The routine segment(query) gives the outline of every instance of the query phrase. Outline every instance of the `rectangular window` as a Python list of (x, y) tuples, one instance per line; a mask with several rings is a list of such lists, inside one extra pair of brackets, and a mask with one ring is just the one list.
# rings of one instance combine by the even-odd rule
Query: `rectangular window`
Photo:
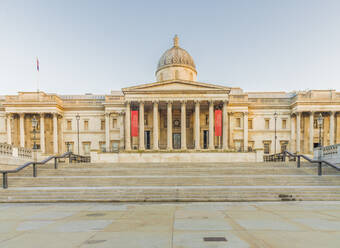
[(281, 151), (282, 152), (286, 151), (287, 150), (288, 142), (289, 141), (280, 141)]
[(113, 120), (113, 128), (117, 128), (118, 127), (117, 124), (117, 119), (115, 117)]
[(288, 120), (284, 119), (282, 121), (282, 129), (286, 129), (287, 127), (287, 121)]
[(119, 149), (119, 141), (111, 141), (111, 148), (113, 152), (116, 151), (120, 150)]
[(71, 120), (67, 120), (67, 130), (72, 130), (72, 121)]
[(270, 154), (270, 142), (269, 141), (265, 141), (264, 144), (264, 154)]
[(101, 120), (101, 130), (104, 130), (105, 128), (105, 120)]
[(248, 121), (248, 129), (253, 129), (253, 121), (254, 120), (250, 119)]
[(256, 142), (252, 141), (248, 141), (248, 151), (251, 152), (254, 150), (254, 143)]
[(84, 155), (89, 155), (90, 154), (91, 142), (83, 142), (83, 147)]
[(84, 120), (84, 130), (88, 130), (89, 126), (89, 121), (88, 120)]
[(206, 125), (209, 125), (209, 115), (205, 115), (205, 121)]
[(74, 152), (73, 148), (74, 150), (74, 142), (65, 142), (65, 146), (67, 151), (70, 152)]
[(236, 118), (236, 126), (237, 128), (241, 128), (241, 118)]
[(99, 143), (99, 147), (101, 151), (102, 152), (106, 152), (106, 143), (104, 141), (100, 141)]
[(269, 119), (265, 119), (265, 129), (269, 129), (270, 125), (269, 127), (269, 122), (270, 120)]

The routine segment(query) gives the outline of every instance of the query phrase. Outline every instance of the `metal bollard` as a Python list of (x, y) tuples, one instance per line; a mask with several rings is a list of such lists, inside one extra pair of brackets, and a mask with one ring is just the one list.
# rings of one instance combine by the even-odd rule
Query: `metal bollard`
[(322, 174), (322, 162), (318, 162), (318, 176), (321, 176)]
[(58, 169), (58, 167), (57, 158), (54, 158), (54, 168), (57, 169)]
[(7, 189), (8, 187), (8, 176), (7, 178), (8, 174), (7, 176), (8, 173), (6, 172), (4, 173), (3, 174), (3, 189)]
[(301, 162), (301, 158), (298, 154), (297, 167), (298, 168), (300, 168)]
[(37, 177), (37, 170), (35, 162), (33, 165), (33, 177)]

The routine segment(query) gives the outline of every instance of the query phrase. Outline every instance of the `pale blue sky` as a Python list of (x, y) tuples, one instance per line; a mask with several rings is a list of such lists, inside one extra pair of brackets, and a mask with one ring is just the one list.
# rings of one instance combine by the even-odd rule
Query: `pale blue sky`
[(112, 90), (116, 90), (133, 85), (155, 81), (155, 72), (158, 60), (164, 51), (171, 47), (174, 34), (179, 34), (180, 46), (184, 48), (193, 56), (198, 72), (198, 81), (242, 88), (246, 91), (285, 91), (311, 89), (340, 89), (340, 0), (284, 0), (186, 1), (182, 0), (154, 1), (55, 0), (0, 0), (0, 94), (14, 94), (19, 91), (35, 91), (37, 78), (35, 59), (38, 55), (40, 62), (40, 90), (61, 94), (92, 93), (108, 94)]

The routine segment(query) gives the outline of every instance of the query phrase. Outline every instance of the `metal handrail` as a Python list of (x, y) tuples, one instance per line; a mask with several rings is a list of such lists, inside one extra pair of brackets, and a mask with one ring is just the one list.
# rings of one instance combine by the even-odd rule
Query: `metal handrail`
[(58, 167), (58, 159), (63, 158), (67, 158), (69, 159), (69, 163), (72, 163), (72, 161), (75, 161), (79, 163), (84, 162), (90, 162), (90, 158), (91, 157), (78, 155), (71, 152), (67, 152), (59, 156), (55, 155), (49, 157), (39, 162), (38, 161), (34, 162), (27, 162), (21, 166), (17, 167), (16, 169), (10, 170), (0, 170), (0, 174), (1, 172), (3, 176), (3, 188), (6, 189), (8, 188), (8, 174), (11, 173), (16, 173), (31, 165), (33, 165), (33, 177), (37, 177), (37, 165), (40, 165), (45, 164), (53, 159), (54, 159), (54, 168), (57, 169)]
[(297, 158), (297, 168), (300, 168), (301, 166), (301, 157), (311, 163), (317, 163), (318, 165), (318, 176), (321, 176), (322, 174), (322, 166), (326, 166), (325, 165), (332, 167), (332, 168), (337, 170), (340, 171), (340, 167), (339, 167), (332, 163), (328, 161), (320, 159), (316, 160), (310, 158), (302, 154), (294, 154), (288, 151), (285, 151), (281, 153), (285, 159), (283, 160), (284, 162), (287, 155), (291, 157)]

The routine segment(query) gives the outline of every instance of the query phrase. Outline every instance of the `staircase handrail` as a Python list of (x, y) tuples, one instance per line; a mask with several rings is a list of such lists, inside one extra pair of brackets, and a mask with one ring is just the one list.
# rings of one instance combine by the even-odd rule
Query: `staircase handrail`
[(22, 170), (31, 165), (33, 165), (33, 177), (37, 177), (37, 166), (35, 165), (41, 165), (45, 164), (53, 159), (54, 159), (54, 168), (56, 169), (58, 168), (58, 164), (57, 160), (61, 158), (69, 158), (69, 163), (71, 163), (72, 159), (72, 157), (76, 158), (80, 158), (80, 162), (88, 162), (90, 157), (81, 155), (75, 154), (71, 152), (65, 152), (64, 154), (60, 155), (56, 155), (50, 156), (47, 158), (39, 162), (40, 161), (33, 161), (27, 162), (21, 166), (17, 167), (16, 169), (6, 170), (0, 170), (0, 171), (3, 175), (3, 187), (4, 189), (8, 188), (8, 174), (11, 173), (16, 173)]
[(284, 151), (282, 154), (285, 156), (287, 155), (292, 157), (296, 157), (297, 159), (297, 167), (300, 168), (301, 164), (301, 157), (311, 163), (317, 163), (318, 165), (318, 175), (321, 176), (322, 174), (322, 166), (326, 166), (325, 165), (332, 167), (332, 168), (337, 170), (340, 171), (340, 167), (339, 167), (332, 163), (328, 161), (321, 159), (319, 159), (315, 160), (308, 157), (302, 154), (294, 154), (288, 151)]

